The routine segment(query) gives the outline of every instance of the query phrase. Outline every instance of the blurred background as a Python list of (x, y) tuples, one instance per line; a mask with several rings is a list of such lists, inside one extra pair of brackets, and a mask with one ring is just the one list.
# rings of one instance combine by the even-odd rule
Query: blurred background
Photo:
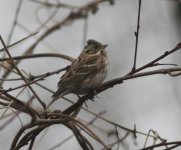
[[(181, 81), (180, 76), (174, 78), (167, 75), (154, 75), (125, 81), (123, 84), (117, 85), (101, 93), (95, 98), (95, 102), (87, 101), (88, 109), (96, 113), (107, 111), (103, 116), (112, 121), (129, 128), (134, 129), (135, 123), (137, 130), (147, 133), (151, 129), (156, 130), (161, 137), (171, 141), (179, 141), (181, 138), (181, 100), (180, 85)], [(138, 6), (138, 0), (116, 0), (114, 6), (107, 3), (100, 4), (96, 14), (89, 13), (87, 19), (82, 19), (76, 20), (49, 35), (35, 48), (34, 53), (46, 53), (50, 52), (57, 53), (62, 53), (75, 58), (79, 55), (83, 48), (85, 43), (85, 39), (94, 39), (103, 43), (108, 44), (107, 50), (110, 63), (108, 75), (106, 81), (125, 75), (131, 70), (133, 63), (135, 40), (134, 32), (136, 31)], [(143, 65), (175, 47), (181, 40), (181, 2), (174, 0), (143, 0), (142, 3), (138, 52), (137, 63), (138, 67)], [(35, 31), (40, 31), (37, 35), (10, 49), (12, 56), (19, 56), (48, 28), (57, 22), (62, 20), (72, 10), (63, 8), (58, 10), (57, 14), (53, 18), (48, 24), (39, 30), (41, 22), (45, 22), (50, 15), (54, 12), (56, 8), (48, 8), (38, 3), (28, 0), (23, 0), (19, 11), (18, 22), (14, 30), (10, 43), (13, 43)], [(21, 61), (19, 68), (33, 75), (37, 75), (56, 70), (64, 67), (71, 62), (58, 58), (47, 58), (29, 59)], [(54, 125), (38, 136), (42, 139), (37, 142), (34, 147), (35, 150), (47, 150), (72, 134), (71, 131), (61, 125)], [(1, 16), (0, 33), (4, 40), (8, 42), (8, 37), (11, 31), (19, 2), (19, 0), (0, 0), (0, 12)], [(19, 119), (14, 119), (13, 122), (0, 131), (0, 141), (1, 149), (8, 150), (14, 137), (21, 125)], [(110, 143), (117, 139), (115, 136), (111, 137), (107, 137), (105, 130), (114, 130), (114, 126), (97, 119), (91, 129), (97, 133), (106, 143)], [(120, 144), (120, 150), (130, 150), (142, 148), (146, 137), (138, 134), (136, 140), (130, 136)], [(55, 91), (61, 74), (57, 74), (48, 78), (40, 83)], [(160, 61), (160, 63), (172, 63), (181, 65), (181, 51), (177, 52)], [(56, 150), (66, 150), (68, 149), (79, 150), (80, 147), (75, 138), (73, 138), (61, 146)], [(45, 103), (49, 103), (52, 94), (39, 87), (34, 85), (34, 89)], [(60, 2), (76, 6), (82, 6), (92, 0), (60, 0)], [(71, 105), (67, 101), (57, 101), (52, 105), (52, 109), (62, 109)], [(90, 121), (94, 116), (82, 110), (78, 117), (86, 121)], [(22, 84), (24, 82), (6, 82), (3, 86), (5, 89)], [(27, 89), (19, 98), (26, 101), (31, 94)], [(24, 124), (28, 121), (29, 117), (19, 114)], [(103, 148), (97, 143), (92, 141), (97, 150)], [(119, 134), (120, 138), (124, 136), (125, 131), (119, 129)], [(76, 97), (68, 94), (67, 98), (76, 101)], [(33, 104), (35, 108), (40, 108), (39, 103), (35, 102)], [(15, 74), (10, 74), (7, 78), (14, 78)], [(165, 68), (169, 66), (162, 66), (151, 69)], [(52, 0), (48, 2), (56, 3), (56, 0)], [(19, 91), (14, 91), (10, 94), (15, 94)], [(114, 149), (118, 148), (115, 145)]]

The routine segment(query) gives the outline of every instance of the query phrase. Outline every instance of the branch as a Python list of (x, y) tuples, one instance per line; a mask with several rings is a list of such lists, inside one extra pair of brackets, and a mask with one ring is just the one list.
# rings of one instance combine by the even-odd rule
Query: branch
[[(98, 94), (110, 88), (111, 88), (116, 85), (119, 84), (123, 83), (124, 80), (127, 80), (136, 78), (146, 76), (158, 74), (169, 74), (173, 72), (179, 72), (177, 71), (181, 72), (181, 68), (178, 67), (176, 68), (160, 69), (152, 71), (143, 72), (143, 73), (132, 74), (130, 75), (128, 74), (122, 77), (111, 80), (104, 83), (100, 86), (96, 88), (96, 94)], [(93, 91), (92, 91), (86, 95), (81, 97), (82, 98), (79, 98), (78, 102), (77, 102), (62, 112), (65, 114), (70, 114), (78, 108), (80, 108), (85, 101), (89, 99), (93, 99), (94, 97), (95, 92)]]
[[(16, 70), (21, 77), (27, 85), (28, 83), (28, 81), (27, 80), (18, 68), (15, 64), (15, 63), (12, 57), (5, 44), (1, 36), (0, 35), (1, 44), (2, 42), (4, 49), (5, 47), (5, 50), (9, 57), (11, 61), (12, 65)], [(44, 104), (36, 93), (30, 85), (28, 85), (28, 86), (31, 91), (35, 96), (39, 102), (43, 107), (44, 108), (47, 106)]]
[[(29, 38), (37, 34), (39, 32), (34, 32), (36, 33), (33, 33), (25, 37), (20, 40), (19, 40), (14, 43), (7, 46), (5, 47), (10, 48), (22, 42), (23, 41), (24, 41)], [(3, 48), (1, 50), (0, 48), (0, 52), (2, 52), (6, 49)]]
[(138, 45), (139, 34), (140, 24), (140, 20), (141, 6), (141, 0), (139, 0), (139, 6), (138, 13), (137, 26), (137, 31), (135, 33), (136, 38), (135, 51), (134, 58), (134, 62), (131, 72), (129, 74), (135, 73), (134, 72), (136, 68), (137, 55)]
[(171, 54), (175, 52), (180, 49), (181, 49), (181, 43), (178, 43), (177, 46), (169, 51), (167, 51), (162, 55), (158, 57), (152, 61), (146, 64), (141, 67), (136, 69), (134, 72), (135, 73), (145, 69), (149, 67), (155, 66), (154, 65), (155, 63), (161, 60)]
[[(39, 43), (48, 36), (54, 32), (62, 27), (67, 25), (68, 24), (72, 23), (72, 22), (81, 18), (84, 18), (87, 13), (90, 12), (94, 13), (95, 14), (98, 10), (98, 5), (101, 3), (106, 2), (110, 2), (108, 3), (113, 4), (113, 0), (95, 0), (81, 7), (76, 11), (75, 12), (71, 12), (61, 21), (55, 24), (45, 31), (31, 46), (22, 54), (24, 56), (25, 54), (25, 56), (33, 53), (34, 50)], [(4, 76), (5, 79), (9, 74), (11, 72), (7, 71), (3, 76)], [(18, 61), (14, 64), (17, 65), (18, 65), (20, 61)]]
[(181, 141), (176, 141), (172, 142), (164, 142), (150, 146), (149, 146), (145, 148), (139, 149), (142, 150), (150, 150), (154, 148), (159, 147), (165, 146), (174, 145), (171, 149), (171, 147), (169, 148), (163, 149), (166, 150), (170, 150), (176, 147), (177, 147), (181, 146)]
[[(32, 84), (37, 83), (39, 81), (41, 81), (45, 79), (45, 78), (50, 76), (54, 74), (60, 73), (62, 71), (68, 70), (66, 69), (70, 66), (66, 66), (68, 67), (65, 67), (61, 69), (51, 72), (47, 72), (46, 74), (38, 75), (36, 76), (30, 75), (29, 79), (28, 77), (27, 80), (28, 82), (19, 86), (13, 87), (15, 88), (10, 88), (6, 90), (1, 90), (0, 88), (1, 94), (16, 90), (20, 88), (22, 88), (26, 86), (28, 86)], [(23, 80), (22, 78), (21, 80)]]
[[(73, 62), (74, 60), (74, 58), (70, 57), (70, 56), (58, 53), (41, 53), (39, 54), (33, 54), (29, 55), (17, 56), (11, 58), (14, 60), (18, 60), (27, 59), (34, 58), (45, 57), (49, 57), (47, 58), (52, 57), (63, 58), (63, 59)], [(6, 61), (10, 60), (10, 58), (0, 58), (0, 61)]]
[(13, 22), (13, 24), (11, 28), (10, 32), (8, 36), (7, 44), (8, 46), (10, 42), (13, 34), (14, 33), (14, 29), (15, 29), (18, 17), (20, 13), (20, 9), (22, 5), (23, 0), (19, 0), (19, 2), (16, 10), (15, 15)]

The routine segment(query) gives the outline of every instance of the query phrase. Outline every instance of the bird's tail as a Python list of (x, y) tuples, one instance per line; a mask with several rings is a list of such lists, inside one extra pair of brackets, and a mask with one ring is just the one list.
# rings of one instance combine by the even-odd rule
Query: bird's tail
[(58, 92), (58, 91), (56, 92), (52, 95), (53, 98), (49, 104), (47, 105), (46, 110), (49, 109), (50, 106), (57, 100), (67, 94), (69, 93), (66, 91), (65, 91), (61, 93)]

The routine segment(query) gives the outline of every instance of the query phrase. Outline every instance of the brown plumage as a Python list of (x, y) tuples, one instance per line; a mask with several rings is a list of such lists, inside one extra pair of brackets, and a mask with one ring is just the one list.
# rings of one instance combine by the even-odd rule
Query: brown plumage
[(92, 39), (87, 41), (87, 44), (77, 59), (76, 58), (72, 64), (71, 64), (69, 68), (60, 79), (58, 83), (58, 89), (53, 95), (53, 100), (48, 104), (47, 108), (56, 100), (67, 94), (72, 93), (76, 94), (77, 95), (86, 94), (90, 89), (94, 89), (97, 86), (102, 83), (105, 78), (107, 74), (107, 70), (108, 60), (107, 55), (105, 49), (107, 46), (100, 43)]

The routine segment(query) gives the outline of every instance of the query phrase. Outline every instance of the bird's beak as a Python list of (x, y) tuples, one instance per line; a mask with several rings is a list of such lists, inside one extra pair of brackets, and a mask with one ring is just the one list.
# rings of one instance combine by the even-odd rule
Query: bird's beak
[(109, 45), (105, 44), (107, 45), (103, 45), (103, 48), (105, 48)]

